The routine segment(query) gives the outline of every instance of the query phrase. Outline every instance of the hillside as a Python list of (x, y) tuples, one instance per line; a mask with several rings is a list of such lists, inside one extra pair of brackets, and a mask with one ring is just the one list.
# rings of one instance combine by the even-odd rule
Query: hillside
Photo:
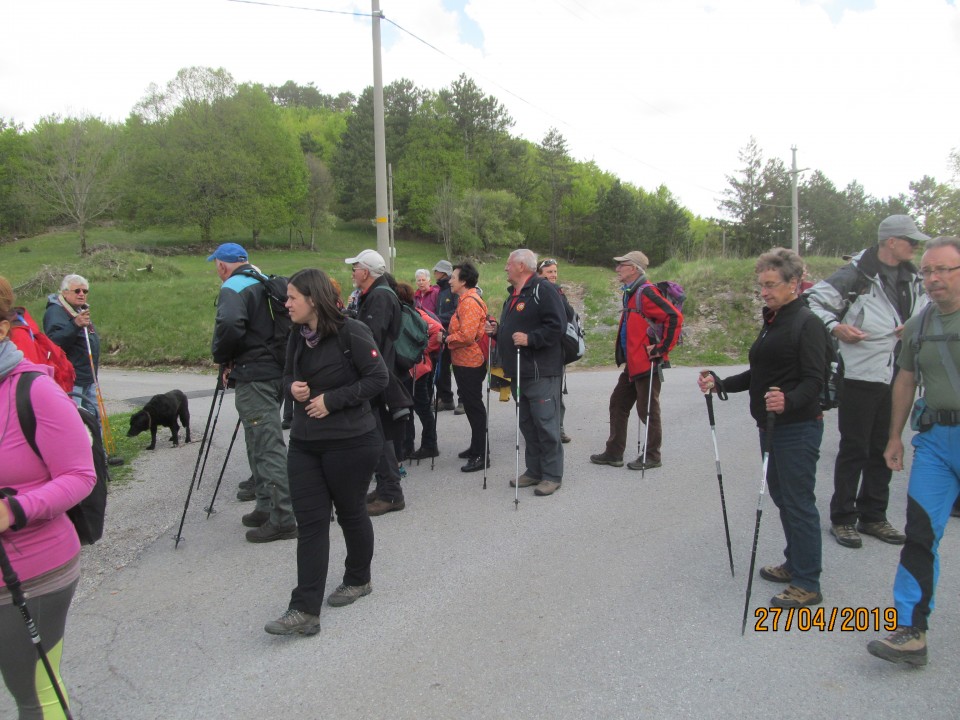
[[(209, 351), (219, 279), (205, 258), (213, 248), (200, 247), (176, 231), (133, 233), (110, 227), (91, 230), (89, 245), (97, 250), (84, 258), (77, 255), (78, 241), (76, 232), (57, 232), (0, 245), (0, 271), (17, 289), (19, 301), (40, 321), (47, 293), (55, 292), (62, 276), (73, 271), (88, 278), (91, 284), (90, 305), (103, 342), (103, 364), (145, 367), (180, 366), (210, 366)], [(648, 272), (652, 280), (672, 279), (683, 285), (687, 292), (685, 341), (671, 356), (676, 365), (743, 363), (756, 332), (761, 303), (754, 289), (753, 259), (707, 259), (685, 263), (671, 261)], [(609, 267), (579, 266), (560, 261), (560, 282), (583, 318), (587, 334), (588, 355), (574, 367), (582, 369), (613, 364), (613, 339), (619, 320), (620, 305), (612, 259)], [(267, 272), (287, 275), (303, 267), (320, 267), (340, 282), (346, 296), (350, 288), (350, 272), (343, 259), (377, 243), (372, 229), (344, 227), (322, 237), (315, 252), (289, 245), (276, 238), (262, 241), (260, 250), (248, 246), (253, 262)], [(397, 277), (411, 283), (416, 268), (431, 268), (442, 255), (442, 246), (429, 242), (398, 241)], [(477, 260), (486, 299), (493, 313), (499, 312), (506, 285), (502, 257), (488, 256)], [(817, 280), (843, 263), (839, 258), (810, 257), (810, 273)]]

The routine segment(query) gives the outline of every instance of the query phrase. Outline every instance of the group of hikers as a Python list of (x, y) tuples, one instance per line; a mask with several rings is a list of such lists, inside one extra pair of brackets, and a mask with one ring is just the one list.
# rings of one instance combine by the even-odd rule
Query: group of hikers
[[(440, 411), (465, 414), (470, 431), (461, 472), (487, 472), (491, 454), (483, 390), (497, 378), (516, 403), (518, 431), (524, 438), (523, 473), (519, 467), (509, 486), (549, 498), (562, 489), (564, 472), (563, 384), (569, 335), (576, 335), (577, 315), (558, 281), (558, 262), (517, 248), (503, 266), (509, 288), (498, 318), (488, 312), (474, 263), (439, 260), (432, 270), (416, 270), (413, 285), (393, 279), (381, 254), (369, 249), (347, 259), (354, 288), (346, 302), (337, 282), (321, 269), (303, 269), (288, 278), (284, 308), (291, 330), (281, 336), (266, 279), (240, 244), (224, 243), (209, 256), (221, 281), (211, 350), (225, 386), (231, 386), (244, 432), (251, 475), (237, 495), (256, 504), (242, 519), (250, 543), (296, 539), (297, 583), (282, 614), (264, 625), (267, 634), (318, 634), (329, 564), (330, 528), (334, 513), (347, 545), (342, 580), (325, 601), (337, 608), (372, 593), (373, 517), (404, 509), (403, 461), (438, 457), (437, 418)], [(757, 291), (764, 305), (760, 331), (749, 352), (749, 369), (723, 378), (708, 369), (699, 373), (698, 388), (707, 395), (748, 391), (772, 500), (778, 508), (785, 538), (784, 562), (760, 567), (759, 577), (786, 587), (770, 599), (770, 606), (798, 608), (822, 604), (820, 519), (814, 494), (828, 375), (842, 364), (843, 380), (837, 409), (840, 438), (830, 510), (830, 533), (843, 548), (860, 548), (863, 534), (903, 548), (893, 590), (900, 626), (888, 637), (868, 644), (871, 655), (917, 666), (927, 663), (926, 633), (938, 571), (938, 544), (960, 490), (960, 239), (923, 235), (909, 216), (893, 215), (880, 223), (877, 244), (860, 252), (834, 274), (804, 291), (804, 262), (795, 252), (776, 247), (755, 260)], [(84, 425), (63, 406), (93, 403), (99, 349), (87, 302), (89, 282), (71, 274), (49, 302), (43, 328), (76, 370), (73, 378), (56, 378), (49, 355), (36, 352), (45, 335), (16, 301), (10, 284), (0, 277), (0, 412), (8, 419), (0, 448), (12, 467), (0, 500), (0, 546), (55, 652), (48, 678), (29, 662), (32, 641), (19, 619), (8, 572), (0, 589), (0, 670), (24, 718), (37, 717), (63, 703), (57, 669), (67, 609), (79, 576), (79, 541), (66, 512), (88, 493), (95, 479)], [(643, 448), (628, 468), (644, 472), (662, 468), (661, 374), (682, 334), (681, 304), (647, 277), (648, 257), (637, 249), (613, 258), (623, 307), (614, 343), (620, 374), (609, 398), (609, 432), (605, 448), (588, 459), (596, 465), (623, 466), (628, 422), (634, 407), (645, 428)], [(909, 417), (916, 433), (904, 533), (888, 520), (890, 474), (904, 467), (902, 432)], [(23, 373), (40, 373), (28, 392), (36, 415), (35, 450), (21, 428), (13, 388)], [(409, 333), (420, 331), (419, 352), (411, 355)], [(285, 396), (293, 409), (287, 422), (280, 413)], [(414, 416), (422, 426), (417, 447)], [(913, 260), (924, 243), (919, 269)]]

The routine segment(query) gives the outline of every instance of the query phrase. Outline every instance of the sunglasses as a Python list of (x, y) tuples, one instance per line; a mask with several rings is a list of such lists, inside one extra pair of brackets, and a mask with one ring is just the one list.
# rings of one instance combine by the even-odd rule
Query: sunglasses
[(911, 246), (915, 248), (919, 246), (920, 242), (912, 238), (904, 236), (897, 236), (902, 240), (908, 242)]
[(538, 264), (537, 268), (538, 272), (546, 267), (557, 265), (557, 261), (554, 259), (545, 259)]
[(81, 289), (77, 289), (70, 291), (76, 294), (82, 294), (86, 295), (89, 294), (89, 289), (85, 289), (79, 288)]

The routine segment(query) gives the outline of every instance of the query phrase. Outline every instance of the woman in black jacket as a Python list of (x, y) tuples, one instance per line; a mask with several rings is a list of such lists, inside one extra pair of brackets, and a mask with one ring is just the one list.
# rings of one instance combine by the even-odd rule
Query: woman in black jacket
[[(764, 447), (767, 413), (775, 413), (775, 421), (767, 478), (771, 497), (779, 510), (786, 541), (784, 564), (762, 567), (759, 575), (770, 582), (788, 583), (787, 589), (771, 598), (771, 607), (798, 607), (822, 603), (820, 588), (821, 560), (821, 530), (815, 495), (816, 466), (823, 430), (822, 412), (819, 401), (823, 380), (826, 352), (826, 334), (821, 321), (799, 301), (799, 286), (803, 273), (803, 260), (791, 250), (776, 248), (759, 256), (756, 265), (758, 291), (765, 305), (761, 332), (749, 351), (749, 370), (720, 380), (718, 389), (728, 392), (749, 391), (750, 411), (760, 430), (760, 448)], [(697, 381), (702, 392), (712, 392), (715, 388), (710, 371), (703, 371)]]
[(279, 635), (299, 634), (312, 635), (320, 631), (319, 615), (324, 595), (329, 558), (329, 531), (332, 503), (344, 536), (347, 551), (343, 581), (327, 600), (331, 606), (344, 606), (371, 592), (370, 569), (374, 546), (373, 528), (366, 510), (365, 494), (384, 444), (369, 402), (385, 389), (389, 374), (369, 329), (359, 321), (343, 317), (338, 306), (336, 293), (326, 273), (312, 268), (295, 273), (289, 280), (287, 307), (294, 325), (287, 347), (284, 382), (295, 402), (287, 462), (294, 513), (298, 524), (297, 569), (298, 581), (285, 614), (265, 626), (266, 632)]

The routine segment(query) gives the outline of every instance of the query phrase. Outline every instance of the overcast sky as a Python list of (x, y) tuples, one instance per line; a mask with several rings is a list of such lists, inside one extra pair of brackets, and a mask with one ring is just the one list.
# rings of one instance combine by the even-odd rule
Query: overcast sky
[[(948, 153), (960, 145), (960, 11), (949, 0), (446, 0), (381, 0), (384, 83), (406, 77), (422, 88), (441, 89), (464, 72), (503, 103), (516, 122), (512, 132), (538, 143), (553, 125), (565, 136), (572, 154), (649, 191), (664, 183), (694, 213), (714, 217), (726, 179), (739, 168), (738, 151), (755, 135), (766, 157), (778, 157), (790, 166), (792, 144), (798, 147), (798, 167), (820, 169), (840, 188), (856, 178), (872, 196), (884, 197), (908, 191), (908, 183), (927, 175), (949, 181)], [(0, 116), (30, 126), (42, 116), (91, 114), (120, 122), (153, 83), (162, 86), (182, 68), (193, 65), (226, 68), (238, 82), (315, 84), (323, 93), (359, 92), (372, 83), (371, 3), (325, 0), (261, 3), (211, 0), (0, 0), (4, 28), (0, 67)]]

